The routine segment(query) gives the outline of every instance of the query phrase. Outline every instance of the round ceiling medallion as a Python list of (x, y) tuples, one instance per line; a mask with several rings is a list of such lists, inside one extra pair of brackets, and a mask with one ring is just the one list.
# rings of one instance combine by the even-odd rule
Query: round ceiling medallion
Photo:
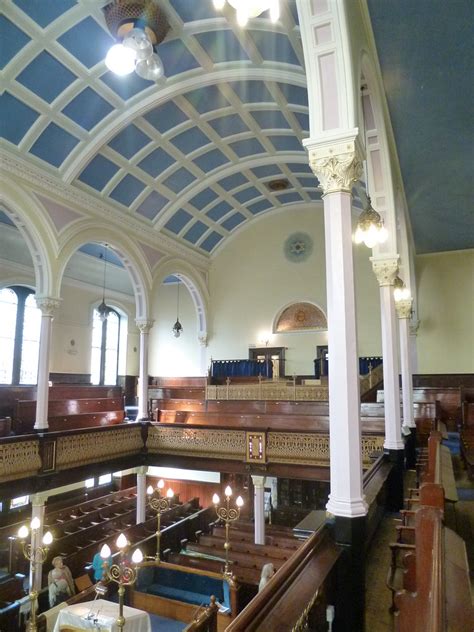
[(311, 254), (313, 249), (313, 239), (306, 233), (294, 233), (287, 238), (284, 245), (284, 251), (287, 259), (293, 262), (301, 262), (307, 260)]

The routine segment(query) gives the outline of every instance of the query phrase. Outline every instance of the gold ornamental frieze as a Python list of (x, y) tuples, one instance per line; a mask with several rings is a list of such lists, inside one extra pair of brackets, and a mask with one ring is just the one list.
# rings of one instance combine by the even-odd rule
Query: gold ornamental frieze
[(361, 445), (363, 465), (365, 467), (369, 465), (372, 461), (374, 454), (378, 454), (383, 452), (384, 436), (364, 435), (361, 439)]
[(268, 461), (275, 463), (288, 463), (302, 465), (324, 466), (329, 468), (329, 439), (328, 435), (312, 433), (301, 433), (269, 432), (267, 436), (266, 456)]
[(22, 441), (0, 445), (0, 482), (13, 480), (35, 475), (41, 469), (41, 462), (39, 450), (39, 440)]
[(206, 399), (211, 400), (257, 400), (276, 401), (280, 400), (301, 401), (328, 401), (328, 387), (324, 386), (309, 386), (290, 384), (278, 382), (261, 383), (257, 384), (235, 385), (231, 384), (214, 386), (210, 385), (206, 386)]
[(244, 460), (246, 453), (246, 435), (244, 431), (192, 428), (179, 428), (161, 427), (153, 424), (149, 429), (147, 444), (148, 451), (152, 453), (169, 454), (223, 459), (228, 458), (239, 460)]
[(90, 463), (101, 462), (139, 453), (144, 448), (140, 427), (124, 427), (123, 429), (106, 432), (98, 432), (78, 434), (67, 436), (59, 437), (57, 441), (56, 458), (56, 468), (60, 470), (85, 465)]

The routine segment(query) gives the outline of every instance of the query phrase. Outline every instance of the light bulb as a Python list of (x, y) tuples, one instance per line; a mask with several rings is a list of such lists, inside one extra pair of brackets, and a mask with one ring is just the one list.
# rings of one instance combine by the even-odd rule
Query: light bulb
[(367, 247), (371, 249), (376, 245), (377, 241), (376, 236), (371, 235), (369, 234), (371, 233), (367, 232), (364, 238), (364, 242)]
[(157, 484), (157, 488), (160, 490), (162, 490), (164, 488), (165, 484), (164, 480), (162, 479), (160, 479)]
[(212, 498), (212, 500), (213, 504), (218, 505), (220, 502), (220, 497), (215, 492)]
[(239, 6), (236, 11), (236, 16), (237, 22), (240, 27), (244, 27), (247, 25), (248, 19), (248, 15), (247, 10)]
[(379, 243), (384, 243), (387, 241), (388, 237), (388, 231), (385, 226), (382, 226), (380, 230), (379, 229), (379, 233), (378, 237)]
[(241, 508), (244, 504), (243, 498), (240, 496), (238, 496), (236, 500), (236, 504), (238, 508)]
[(122, 532), (118, 537), (116, 541), (116, 544), (119, 549), (125, 548), (126, 547), (128, 543), (126, 537)]
[(362, 243), (363, 239), (363, 232), (360, 226), (358, 226), (355, 232), (354, 237), (354, 241), (357, 245), (358, 244)]
[(34, 517), (31, 522), (31, 524), (30, 526), (32, 530), (36, 530), (40, 528), (40, 521), (38, 517)]
[(226, 497), (231, 497), (233, 492), (232, 493), (232, 488), (229, 486), (227, 486), (224, 491)]
[(137, 62), (149, 58), (153, 53), (153, 47), (149, 39), (143, 30), (139, 28), (134, 28), (130, 31), (129, 31), (123, 41), (123, 45), (135, 52), (135, 59)]
[(140, 564), (143, 560), (143, 555), (140, 549), (139, 548), (135, 550), (132, 556), (132, 562), (135, 564)]
[(50, 546), (53, 540), (53, 538), (52, 533), (49, 531), (45, 533), (43, 537), (43, 544), (46, 546)]
[(174, 497), (174, 493), (172, 489), (170, 487), (167, 491), (166, 495), (168, 499), (170, 499)]
[(24, 526), (21, 526), (18, 532), (18, 535), (19, 539), (23, 540), (27, 538), (29, 533), (29, 530), (27, 526), (26, 525), (22, 525)]
[(153, 488), (150, 484), (147, 488), (146, 493), (151, 496), (153, 493)]
[(100, 556), (104, 559), (108, 559), (111, 555), (111, 551), (110, 547), (106, 544), (104, 544), (101, 549), (100, 552)]
[(135, 64), (136, 54), (131, 48), (127, 48), (121, 44), (116, 44), (109, 49), (105, 59), (105, 63), (109, 70), (120, 76), (124, 76), (130, 74), (135, 68)]
[(159, 56), (155, 53), (151, 54), (148, 58), (137, 61), (135, 68), (137, 74), (142, 78), (149, 81), (156, 81), (163, 76), (164, 72), (164, 68), (161, 60)]

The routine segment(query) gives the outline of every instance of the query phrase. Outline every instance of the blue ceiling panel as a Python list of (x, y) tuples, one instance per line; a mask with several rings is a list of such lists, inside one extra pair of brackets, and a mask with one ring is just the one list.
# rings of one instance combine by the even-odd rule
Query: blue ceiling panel
[(310, 115), (299, 112), (293, 112), (298, 121), (300, 126), (303, 131), (308, 131), (309, 133), (309, 116)]
[(3, 69), (6, 65), (31, 39), (21, 30), (4, 16), (0, 14), (0, 31), (2, 35), (2, 41), (0, 47), (0, 67)]
[(287, 167), (291, 172), (296, 173), (308, 173), (312, 175), (313, 175), (313, 173), (308, 163), (289, 163), (288, 162)]
[(295, 192), (289, 192), (276, 196), (278, 200), (279, 200), (281, 204), (284, 204), (296, 202), (301, 202), (302, 200), (301, 196), (297, 192), (293, 191)]
[(0, 223), (3, 224), (9, 225), (14, 227), (16, 226), (15, 224), (6, 213), (0, 210)]
[(215, 110), (229, 106), (229, 103), (222, 94), (217, 86), (213, 85), (196, 89), (185, 94), (186, 98), (197, 111), (202, 114), (212, 110)]
[(84, 65), (89, 69), (104, 60), (108, 50), (115, 42), (108, 32), (103, 29), (92, 17), (87, 17), (58, 38), (59, 43), (65, 48)]
[(202, 210), (206, 206), (213, 201), (218, 197), (216, 193), (211, 189), (207, 188), (192, 198), (189, 202), (198, 210)]
[(245, 208), (249, 211), (254, 215), (273, 207), (273, 204), (267, 199), (263, 199), (249, 205)]
[(319, 185), (318, 179), (314, 176), (312, 177), (299, 177), (298, 180), (303, 187), (314, 188), (318, 187)]
[(153, 190), (148, 196), (140, 205), (136, 210), (137, 213), (146, 217), (151, 220), (155, 219), (161, 210), (165, 207), (169, 200), (158, 192)]
[(307, 193), (312, 200), (321, 200), (322, 198), (322, 192), (313, 190), (309, 191)]
[(91, 88), (87, 87), (80, 93), (63, 109), (63, 113), (83, 128), (89, 131), (111, 112), (113, 108), (110, 103), (101, 97)]
[(80, 140), (67, 132), (53, 123), (50, 123), (36, 141), (30, 150), (30, 152), (54, 166), (59, 167)]
[[(76, 79), (76, 76), (61, 63), (49, 53), (43, 50), (23, 71), (16, 80), (46, 101), (50, 103), (66, 88)], [(55, 78), (50, 81), (45, 81), (45, 77)]]
[(250, 187), (243, 190), (233, 194), (234, 198), (238, 200), (242, 204), (262, 195), (260, 191), (254, 187)]
[(286, 118), (281, 111), (277, 110), (264, 110), (260, 111), (255, 111), (251, 112), (253, 117), (262, 129), (276, 129), (285, 128), (290, 129), (290, 125)]
[(250, 59), (232, 30), (224, 30), (217, 31), (213, 31), (197, 34), (196, 38), (215, 64), (223, 62), (238, 61), (247, 61)]
[(4, 92), (0, 97), (0, 136), (15, 144), (19, 143), (38, 117), (39, 113), (34, 110), (21, 101), (20, 101), (8, 92)]
[(221, 226), (225, 228), (226, 230), (231, 231), (235, 228), (240, 224), (246, 220), (245, 216), (241, 213), (237, 212), (232, 215), (221, 224)]
[(296, 0), (287, 0), (287, 3), (289, 7), (292, 14), (292, 16), (295, 22), (295, 24), (299, 24), (299, 20), (298, 13), (296, 5)]
[(141, 181), (128, 173), (113, 190), (110, 194), (110, 197), (120, 203), (127, 207), (131, 205), (138, 195), (142, 192), (146, 185)]
[(78, 250), (83, 253), (104, 260), (104, 252), (107, 265), (110, 264), (123, 268), (125, 268), (121, 260), (115, 252), (110, 247), (105, 249), (104, 245), (96, 242), (93, 242), (82, 245)]
[(308, 107), (308, 102), (307, 89), (293, 84), (283, 83), (277, 83), (280, 89), (284, 95), (288, 103), (296, 105), (304, 106)]
[(14, 0), (15, 4), (33, 20), (43, 28), (47, 26), (57, 18), (69, 10), (73, 6), (76, 4), (76, 0), (48, 0), (47, 2), (39, 0)]
[(134, 125), (134, 124), (130, 124), (118, 134), (109, 142), (109, 146), (127, 159), (131, 158), (146, 145), (151, 142), (150, 138)]
[(219, 149), (214, 149), (198, 157), (193, 161), (203, 172), (207, 173), (230, 161)]
[(208, 144), (212, 141), (208, 138), (196, 125), (172, 138), (171, 141), (184, 155), (191, 153), (198, 148)]
[(169, 188), (175, 193), (179, 193), (185, 188), (192, 182), (196, 179), (195, 176), (183, 167), (178, 169), (167, 178), (162, 183)]
[(249, 33), (253, 39), (261, 55), (264, 60), (274, 61), (299, 66), (301, 65), (295, 53), (290, 41), (286, 35), (275, 31), (250, 30)]
[(175, 163), (175, 159), (166, 152), (160, 147), (149, 153), (138, 165), (143, 170), (155, 179), (160, 173), (165, 171), (168, 167)]
[(195, 244), (199, 239), (210, 227), (198, 220), (191, 227), (184, 235), (183, 238), (191, 243)]
[(79, 180), (89, 185), (98, 191), (101, 191), (109, 181), (117, 172), (119, 170), (119, 166), (98, 153), (90, 162), (80, 175)]
[(214, 221), (218, 221), (223, 217), (233, 208), (227, 201), (223, 200), (206, 213), (207, 216)]
[(111, 72), (106, 72), (100, 79), (119, 96), (125, 101), (154, 84), (154, 82), (146, 81), (140, 77), (134, 72), (126, 76), (119, 76)]
[(144, 117), (151, 125), (161, 133), (163, 133), (188, 120), (187, 116), (173, 101), (169, 101), (145, 114)]
[(306, 152), (300, 141), (297, 137), (293, 136), (285, 135), (273, 135), (268, 137), (277, 151), (287, 152), (294, 151)]
[(273, 164), (266, 165), (252, 168), (253, 172), (257, 178), (263, 178), (273, 176), (282, 176), (282, 173), (278, 166)]
[(192, 219), (192, 215), (183, 209), (179, 209), (168, 221), (165, 225), (165, 229), (166, 228), (177, 235), (186, 225)]
[(223, 116), (207, 122), (216, 132), (221, 138), (249, 131), (249, 129), (238, 114), (230, 114), (232, 115)]
[(265, 102), (274, 103), (274, 99), (266, 87), (263, 81), (252, 80), (250, 81), (241, 81), (229, 82), (229, 86), (234, 90), (241, 100), (245, 103), (261, 103)]
[(200, 244), (200, 247), (207, 252), (211, 252), (223, 238), (224, 236), (214, 231)]
[(230, 143), (230, 146), (239, 157), (241, 158), (256, 154), (263, 153), (266, 151), (261, 144), (256, 138), (250, 138)]
[(179, 278), (173, 275), (169, 275), (163, 280), (163, 284), (170, 284), (179, 283)]
[(157, 51), (162, 61), (166, 77), (170, 77), (193, 69), (199, 68), (201, 66), (183, 43), (181, 39), (172, 39), (159, 45), (158, 51)]
[(221, 186), (227, 191), (229, 191), (241, 185), (248, 183), (247, 178), (240, 173), (236, 173), (221, 180), (217, 183)]
[(201, 0), (198, 2), (190, 2), (190, 0), (173, 0), (173, 8), (184, 22), (189, 22), (207, 19), (211, 19), (216, 17), (216, 12), (210, 0)]

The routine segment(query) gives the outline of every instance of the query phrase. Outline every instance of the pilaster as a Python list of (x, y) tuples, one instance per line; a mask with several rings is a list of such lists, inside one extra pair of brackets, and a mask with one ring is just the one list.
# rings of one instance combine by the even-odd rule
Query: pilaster
[(261, 476), (251, 475), (252, 480), (254, 487), (254, 536), (255, 544), (265, 545), (265, 526), (264, 503), (264, 497), (265, 477)]
[(35, 296), (36, 305), (41, 311), (41, 321), (39, 351), (37, 387), (37, 395), (36, 416), (34, 430), (48, 430), (49, 375), (50, 351), (51, 343), (52, 321), (57, 310), (60, 304), (60, 299), (54, 297), (40, 296)]
[(137, 524), (145, 522), (146, 518), (146, 505), (147, 501), (146, 486), (146, 479), (148, 468), (147, 466), (140, 466), (136, 469), (137, 483), (137, 493), (136, 516), (136, 522)]
[(140, 421), (148, 419), (148, 340), (150, 330), (154, 323), (154, 320), (148, 319), (137, 319), (135, 323), (140, 332), (140, 348), (139, 369), (138, 392), (138, 402), (139, 408), (137, 418)]

